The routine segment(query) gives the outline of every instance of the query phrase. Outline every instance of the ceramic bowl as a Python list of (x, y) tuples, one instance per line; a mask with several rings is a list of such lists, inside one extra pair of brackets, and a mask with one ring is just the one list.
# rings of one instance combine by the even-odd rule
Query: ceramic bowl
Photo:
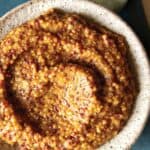
[[(146, 57), (145, 51), (141, 43), (137, 37), (128, 25), (122, 20), (117, 16), (110, 11), (98, 5), (88, 1), (80, 0), (34, 0), (34, 2), (30, 1), (12, 10), (0, 18), (0, 39), (4, 37), (11, 29), (29, 20), (38, 16), (44, 12), (51, 8), (59, 8), (65, 11), (81, 13), (94, 19), (101, 24), (114, 31), (124, 36), (128, 43), (132, 60), (134, 63), (134, 69), (137, 73), (136, 75), (138, 82), (140, 91), (139, 92), (130, 118), (125, 126), (119, 134), (111, 140), (106, 143), (99, 148), (102, 150), (122, 150), (129, 149), (136, 140), (144, 127), (147, 118), (148, 118), (150, 106), (150, 69), (147, 56)], [(1, 147), (0, 149), (5, 149)]]

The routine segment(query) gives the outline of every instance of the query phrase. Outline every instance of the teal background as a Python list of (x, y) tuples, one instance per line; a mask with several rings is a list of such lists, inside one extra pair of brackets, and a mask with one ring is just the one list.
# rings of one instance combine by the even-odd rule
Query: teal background
[[(143, 44), (147, 50), (147, 53), (150, 57), (150, 41), (149, 43), (150, 37), (150, 31), (147, 25), (144, 15), (142, 6), (140, 0), (129, 0), (129, 1), (122, 11), (120, 12), (119, 13), (119, 14), (132, 28), (137, 34), (140, 38), (143, 43)], [(149, 119), (144, 130), (139, 138), (135, 144), (133, 145), (132, 150), (150, 150), (150, 119)], [(0, 0), (0, 17), (6, 13), (8, 11), (18, 5), (22, 3), (28, 1), (26, 0)]]

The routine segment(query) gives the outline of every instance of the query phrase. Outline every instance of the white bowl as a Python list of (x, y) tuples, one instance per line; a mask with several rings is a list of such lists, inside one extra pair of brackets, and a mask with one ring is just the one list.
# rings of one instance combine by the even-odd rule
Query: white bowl
[(44, 12), (51, 8), (59, 8), (65, 10), (65, 11), (81, 13), (90, 17), (91, 17), (101, 24), (114, 31), (120, 34), (124, 35), (129, 45), (131, 56), (132, 54), (132, 60), (134, 63), (134, 68), (137, 73), (137, 77), (139, 84), (140, 91), (139, 91), (132, 114), (126, 125), (118, 135), (99, 148), (102, 150), (122, 150), (129, 149), (136, 140), (144, 127), (147, 118), (149, 114), (150, 104), (150, 69), (147, 56), (146, 57), (145, 51), (141, 43), (137, 37), (126, 23), (117, 16), (108, 10), (100, 6), (88, 1), (80, 0), (34, 0), (34, 2), (30, 1), (12, 10), (5, 15), (0, 19), (0, 39), (4, 37), (6, 33), (7, 33), (13, 28), (29, 20), (38, 16)]

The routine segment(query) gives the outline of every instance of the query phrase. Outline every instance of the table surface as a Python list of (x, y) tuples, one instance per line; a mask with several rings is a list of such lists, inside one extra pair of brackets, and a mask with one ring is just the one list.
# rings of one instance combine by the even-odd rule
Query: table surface
[[(140, 0), (129, 0), (129, 1), (125, 7), (119, 14), (132, 28), (137, 34), (140, 38), (143, 43), (143, 44), (147, 50), (148, 56), (150, 53), (148, 50), (150, 50), (150, 41), (149, 43), (150, 35), (150, 31), (148, 27), (144, 18), (144, 15)], [(133, 145), (132, 150), (150, 150), (150, 119), (149, 119), (144, 130), (139, 138), (135, 144)], [(26, 0), (0, 0), (0, 17), (8, 11), (18, 5), (22, 3), (28, 1)], [(139, 20), (140, 18), (140, 22)]]

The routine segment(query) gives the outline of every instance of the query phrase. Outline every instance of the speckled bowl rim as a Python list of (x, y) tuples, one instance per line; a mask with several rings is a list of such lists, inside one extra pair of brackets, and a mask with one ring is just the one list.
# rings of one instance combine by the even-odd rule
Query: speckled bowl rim
[(50, 8), (60, 8), (66, 11), (72, 11), (84, 14), (93, 18), (100, 23), (105, 26), (112, 30), (125, 36), (129, 46), (133, 61), (134, 61), (136, 70), (138, 74), (138, 78), (140, 89), (140, 91), (136, 100), (132, 115), (131, 116), (126, 125), (123, 129), (118, 135), (108, 142), (100, 147), (99, 149), (104, 150), (125, 150), (130, 148), (139, 136), (143, 129), (146, 121), (149, 115), (150, 107), (150, 69), (148, 59), (146, 55), (145, 51), (141, 43), (135, 34), (129, 26), (120, 18), (112, 12), (101, 6), (91, 2), (84, 0), (33, 0), (35, 1), (30, 1), (23, 4), (10, 11), (0, 18), (0, 39), (8, 32), (13, 28), (21, 24), (27, 20), (29, 20), (38, 16)]

